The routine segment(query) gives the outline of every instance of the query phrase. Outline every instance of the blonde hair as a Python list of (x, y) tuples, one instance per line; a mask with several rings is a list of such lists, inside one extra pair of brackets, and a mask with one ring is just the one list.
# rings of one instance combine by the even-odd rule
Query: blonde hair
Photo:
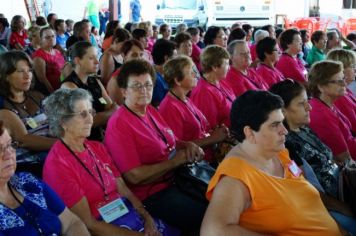
[(355, 52), (351, 51), (352, 50), (340, 49), (332, 49), (327, 55), (327, 59), (330, 60), (342, 62), (344, 69), (352, 67), (356, 64), (356, 57)]
[(184, 71), (183, 71), (186, 66), (193, 66), (193, 62), (191, 58), (187, 56), (181, 55), (180, 55), (169, 60), (165, 63), (163, 68), (164, 72), (164, 78), (168, 84), (170, 88), (173, 88), (175, 84), (175, 79), (178, 81), (182, 81), (184, 78)]
[(41, 29), (40, 27), (35, 25), (36, 26), (32, 26), (28, 29), (27, 34), (28, 32), (28, 37), (30, 41), (33, 39), (36, 34), (40, 35), (40, 31)]
[(223, 60), (229, 59), (229, 54), (226, 49), (217, 45), (208, 45), (203, 51), (200, 56), (201, 66), (204, 73), (208, 73), (212, 71), (214, 66), (215, 67), (219, 67), (223, 64)]

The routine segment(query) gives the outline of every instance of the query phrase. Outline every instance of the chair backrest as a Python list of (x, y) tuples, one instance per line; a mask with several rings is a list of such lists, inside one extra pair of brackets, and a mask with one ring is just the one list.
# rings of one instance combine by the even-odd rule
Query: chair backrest
[(299, 29), (304, 29), (308, 30), (308, 31), (310, 35), (313, 31), (314, 33), (315, 28), (315, 24), (317, 21), (316, 19), (306, 18), (302, 18), (298, 20), (297, 20), (295, 24), (295, 26)]
[(345, 29), (344, 34), (347, 35), (352, 32), (355, 31), (356, 31), (356, 18), (349, 18), (347, 21), (346, 19), (345, 26), (344, 25)]

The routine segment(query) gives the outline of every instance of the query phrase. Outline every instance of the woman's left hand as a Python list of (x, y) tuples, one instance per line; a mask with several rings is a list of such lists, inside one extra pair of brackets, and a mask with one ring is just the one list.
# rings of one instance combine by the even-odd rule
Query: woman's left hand
[(144, 231), (144, 235), (147, 236), (161, 236), (161, 234), (157, 229), (155, 225), (155, 223), (153, 219), (151, 218), (153, 217), (147, 217), (146, 221), (145, 219)]

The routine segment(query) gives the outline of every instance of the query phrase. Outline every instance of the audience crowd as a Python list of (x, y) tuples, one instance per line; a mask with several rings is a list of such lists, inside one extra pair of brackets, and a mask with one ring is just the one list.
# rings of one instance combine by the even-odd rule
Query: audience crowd
[[(282, 29), (271, 25), (255, 28), (248, 24), (234, 24), (230, 27), (211, 26), (206, 29), (179, 24), (175, 30), (169, 24), (155, 25), (139, 19), (122, 26), (120, 21), (108, 21), (104, 35), (99, 34), (98, 26), (86, 19), (75, 22), (52, 13), (47, 18), (39, 17), (28, 25), (22, 15), (15, 15), (11, 21), (0, 15), (0, 235), (168, 235), (306, 235), (356, 235), (356, 216), (347, 202), (343, 202), (339, 188), (340, 172), (345, 165), (356, 160), (356, 56), (355, 31), (344, 37), (337, 29), (311, 32), (294, 28)], [(203, 161), (216, 170), (207, 188), (206, 201), (193, 197), (174, 184), (175, 170)]]

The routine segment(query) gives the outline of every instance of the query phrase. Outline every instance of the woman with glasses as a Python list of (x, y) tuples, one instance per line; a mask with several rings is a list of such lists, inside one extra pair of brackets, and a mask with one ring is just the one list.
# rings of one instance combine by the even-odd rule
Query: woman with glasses
[(44, 96), (40, 93), (30, 89), (33, 76), (31, 59), (23, 52), (19, 51), (10, 51), (0, 55), (0, 117), (5, 123), (13, 140), (19, 142), (20, 147), (17, 151), (17, 157), (20, 168), (24, 168), (28, 171), (35, 171), (36, 175), (41, 176), (43, 161), (47, 154), (47, 152), (55, 141), (55, 139), (49, 136), (47, 118), (44, 113), (42, 103)]
[(198, 230), (206, 207), (206, 203), (192, 198), (184, 193), (172, 184), (173, 170), (188, 162), (197, 161), (203, 158), (204, 154), (201, 148), (191, 142), (178, 141), (174, 133), (151, 103), (155, 73), (153, 66), (144, 60), (132, 60), (123, 64), (117, 82), (125, 97), (124, 103), (110, 118), (105, 135), (105, 143), (115, 163), (131, 190), (144, 204), (149, 213), (184, 231)]
[(4, 126), (4, 122), (0, 120), (0, 220), (0, 235), (20, 235), (32, 236), (43, 235), (77, 235), (83, 236), (89, 234), (84, 224), (70, 211), (66, 207), (63, 202), (49, 186), (28, 173), (15, 173), (16, 167), (16, 153), (17, 143), (12, 141), (8, 131)]
[(313, 97), (310, 101), (312, 108), (310, 115), (310, 127), (325, 144), (330, 147), (337, 163), (342, 164), (347, 160), (351, 158), (356, 159), (356, 138), (352, 135), (350, 122), (347, 118), (334, 104), (337, 99), (345, 95), (346, 91), (346, 85), (343, 72), (343, 66), (341, 62), (338, 62), (326, 60), (327, 61), (318, 62), (313, 65), (309, 73), (309, 85), (308, 85), (310, 92)]
[(34, 65), (34, 70), (39, 81), (44, 84), (49, 93), (52, 92), (60, 87), (60, 74), (65, 62), (64, 56), (58, 50), (53, 48), (56, 44), (56, 38), (55, 33), (53, 29), (49, 27), (46, 27), (41, 29), (40, 33), (41, 43), (40, 42), (41, 47), (32, 54), (33, 61)]
[(92, 107), (92, 98), (87, 90), (79, 89), (59, 89), (45, 100), (45, 107), (49, 122), (51, 133), (60, 139), (52, 147), (45, 164), (44, 171), (44, 181), (52, 187), (63, 200), (66, 205), (83, 221), (93, 235), (143, 235), (136, 232), (143, 232), (147, 235), (157, 236), (165, 233), (169, 228), (160, 220), (154, 221), (141, 203), (126, 186), (104, 145), (98, 142), (87, 140), (93, 124), (93, 117), (95, 113)]
[[(133, 59), (139, 59), (143, 57), (144, 48), (143, 47), (142, 43), (134, 39), (131, 39), (124, 41), (121, 48), (121, 55), (123, 59), (123, 63)], [(117, 84), (116, 78), (120, 72), (121, 68), (119, 68), (113, 73), (112, 73), (111, 77), (107, 84), (106, 89), (110, 97), (116, 104), (121, 105), (122, 105), (124, 101), (124, 97), (121, 90), (120, 89)]]
[(103, 128), (106, 124), (110, 116), (117, 108), (116, 104), (112, 102), (104, 87), (98, 78), (92, 75), (96, 73), (98, 68), (99, 62), (96, 57), (97, 51), (95, 47), (90, 43), (85, 41), (81, 41), (73, 45), (71, 51), (71, 60), (74, 65), (74, 69), (70, 75), (62, 82), (61, 88), (67, 88), (72, 89), (81, 88), (86, 90), (90, 93), (93, 98), (93, 107), (97, 113), (95, 117), (92, 131), (90, 135), (89, 139), (102, 140), (103, 138)]
[(346, 90), (345, 95), (339, 98), (335, 102), (335, 106), (348, 118), (350, 122), (353, 135), (356, 136), (356, 97), (348, 87), (351, 83), (355, 83), (356, 56), (354, 52), (350, 50), (340, 49), (335, 49), (330, 51), (327, 55), (327, 59), (335, 61), (340, 61), (343, 65), (343, 69), (344, 77), (346, 85)]
[(260, 61), (260, 63), (257, 68), (256, 71), (263, 79), (270, 88), (273, 84), (280, 82), (284, 80), (284, 77), (282, 73), (276, 68), (275, 69), (275, 64), (278, 60), (279, 59), (279, 55), (277, 41), (274, 39), (270, 37), (266, 37), (258, 42), (257, 45), (256, 50), (258, 58)]
[[(353, 216), (350, 206), (345, 203), (338, 200), (339, 194), (339, 169), (334, 160), (332, 152), (316, 135), (309, 127), (310, 119), (310, 112), (312, 108), (309, 103), (305, 88), (299, 83), (290, 80), (286, 80), (276, 84), (271, 87), (270, 91), (283, 99), (284, 105), (282, 109), (285, 119), (284, 124), (288, 131), (285, 145), (289, 152), (291, 157), (302, 170), (306, 179), (318, 189), (324, 204), (333, 218), (346, 230), (352, 232), (353, 236), (356, 232), (356, 219), (352, 218)], [(311, 177), (315, 176), (316, 180)]]

